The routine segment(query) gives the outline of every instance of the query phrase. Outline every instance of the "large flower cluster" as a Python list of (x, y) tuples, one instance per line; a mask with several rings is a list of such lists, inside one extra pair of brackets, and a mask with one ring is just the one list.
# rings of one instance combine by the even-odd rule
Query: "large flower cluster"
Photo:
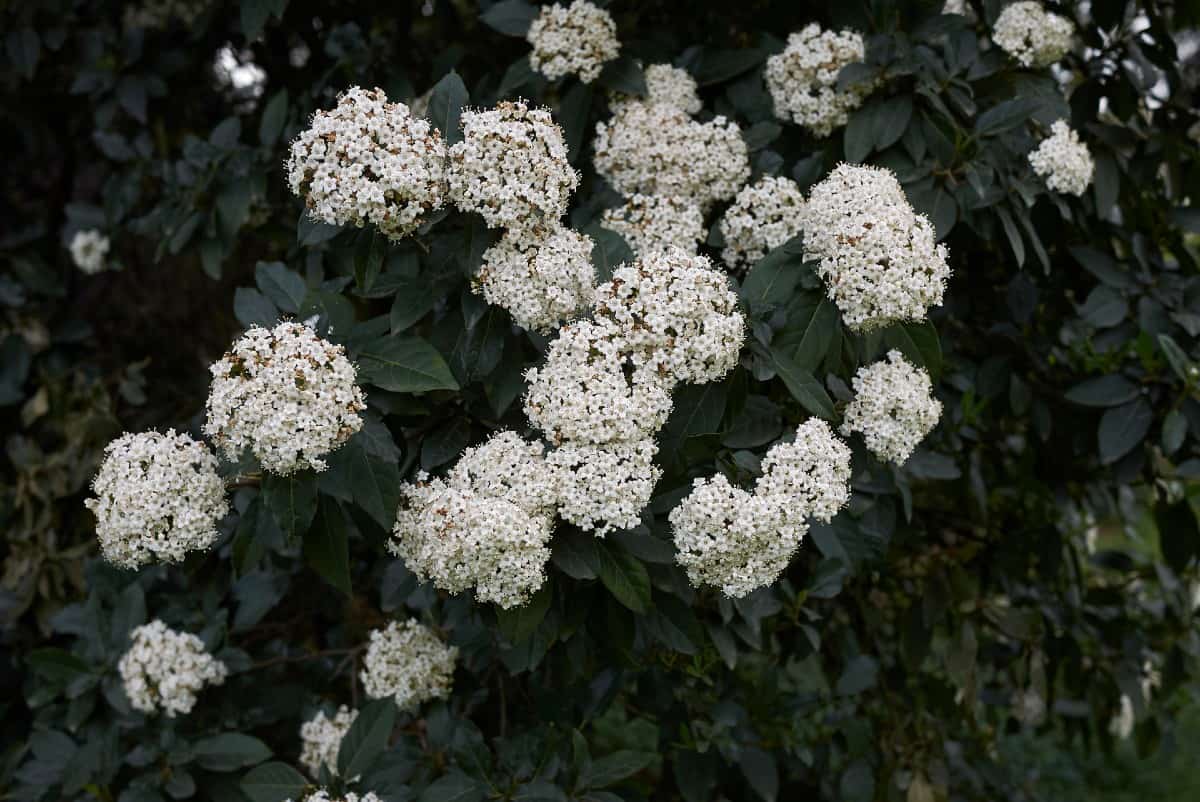
[(1077, 196), (1083, 194), (1092, 181), (1094, 172), (1094, 162), (1088, 148), (1065, 120), (1058, 120), (1051, 125), (1051, 135), (1042, 141), (1027, 157), (1035, 173), (1044, 178), (1048, 188), (1053, 191)]
[(170, 718), (191, 712), (197, 700), (197, 695), (205, 686), (222, 684), (228, 673), (226, 665), (206, 652), (203, 642), (195, 635), (175, 631), (156, 619), (131, 631), (131, 645), (118, 662), (118, 670), (123, 682), (126, 695), (134, 709), (150, 714), (161, 711)]
[(302, 748), (300, 762), (308, 771), (311, 777), (319, 777), (321, 766), (325, 765), (331, 774), (337, 776), (337, 758), (342, 740), (357, 717), (359, 711), (350, 709), (343, 704), (332, 718), (327, 717), (324, 711), (319, 711), (313, 718), (301, 724), (300, 733)]
[(882, 460), (900, 464), (906, 461), (918, 444), (933, 430), (941, 416), (942, 405), (933, 395), (930, 377), (924, 369), (913, 366), (896, 349), (887, 353), (887, 361), (879, 361), (859, 369), (853, 379), (854, 398), (845, 410), (841, 432), (848, 436), (853, 432), (861, 433), (868, 449)]
[(1020, 0), (1005, 7), (995, 22), (992, 34), (993, 42), (1024, 66), (1038, 68), (1048, 66), (1058, 61), (1071, 49), (1074, 27), (1071, 21), (1060, 15), (1046, 11), (1037, 0)]
[(826, 422), (814, 417), (799, 426), (792, 441), (778, 443), (769, 449), (761, 464), (763, 474), (756, 485), (755, 494), (777, 499), (782, 503), (788, 515), (802, 515), (828, 523), (849, 500), (849, 483), (851, 476), (851, 452), (849, 446), (834, 434)]
[(725, 242), (722, 257), (729, 266), (750, 265), (801, 232), (803, 225), (804, 198), (799, 186), (793, 181), (785, 177), (765, 176), (757, 182), (742, 188), (722, 218), (720, 226)]
[(935, 243), (935, 232), (927, 218), (913, 211), (895, 175), (885, 168), (841, 164), (812, 190), (803, 215), (805, 258), (819, 260), (817, 270), (826, 283), (828, 295), (836, 303), (847, 326), (856, 331), (868, 331), (897, 321), (924, 319), (928, 307), (941, 303), (949, 272), (947, 249)]
[(180, 562), (189, 551), (208, 550), (220, 536), (216, 525), (229, 511), (224, 492), (224, 484), (217, 472), (217, 459), (205, 445), (173, 430), (164, 434), (149, 432), (123, 435), (106, 446), (104, 460), (92, 483), (94, 497), (83, 502), (97, 517), (97, 534), (103, 555), (111, 563), (126, 568), (136, 568), (151, 561)]
[(255, 326), (249, 329), (210, 370), (213, 378), (207, 405), (205, 433), (212, 437), (229, 460), (236, 460), (245, 448), (250, 448), (265, 470), (282, 475), (305, 469), (323, 470), (326, 466), (321, 457), (339, 447), (363, 426), (359, 412), (365, 408), (362, 390), (357, 386), (355, 367), (346, 357), (343, 347), (324, 340), (304, 325), (284, 321), (271, 330)]
[(513, 432), (500, 432), (481, 446), (467, 450), (445, 478), (432, 478), (420, 473), (416, 482), (401, 487), (402, 498), (389, 547), (419, 578), (432, 580), (438, 587), (455, 594), (474, 587), (476, 599), (508, 608), (525, 603), (544, 581), (556, 499), (555, 478), (539, 444), (526, 442)]
[(823, 31), (815, 22), (789, 36), (785, 50), (767, 59), (764, 75), (767, 88), (773, 100), (776, 116), (807, 128), (816, 136), (825, 137), (848, 122), (848, 114), (859, 106), (874, 87), (869, 83), (859, 83), (843, 88), (838, 88), (838, 75), (846, 65), (863, 61), (865, 53), (863, 37), (855, 31)]
[(558, 513), (565, 520), (601, 536), (615, 529), (627, 529), (637, 525), (642, 511), (648, 503), (661, 472), (653, 463), (658, 448), (651, 433), (642, 439), (599, 445), (589, 443), (567, 442), (550, 452), (547, 458), (558, 480)]
[(412, 233), (429, 213), (444, 205), (446, 185), (445, 164), (446, 149), (439, 133), (429, 122), (413, 115), (405, 104), (388, 102), (383, 90), (354, 87), (341, 94), (333, 110), (316, 112), (307, 128), (292, 144), (286, 170), (291, 191), (304, 198), (312, 217), (331, 224), (362, 226), (369, 223), (394, 240)]
[(596, 278), (591, 260), (593, 244), (590, 238), (555, 222), (549, 226), (528, 231), (512, 230), (505, 233), (497, 243), (486, 250), (475, 283), (485, 299), (508, 310), (518, 325), (529, 330), (546, 331), (575, 316), (590, 304)]
[(604, 65), (618, 56), (621, 45), (616, 35), (616, 24), (609, 13), (586, 0), (576, 0), (569, 5), (544, 5), (527, 32), (526, 37), (532, 48), (530, 59), (532, 68), (552, 80), (571, 74), (577, 75), (585, 83), (589, 83), (598, 77)]
[(85, 274), (92, 275), (104, 270), (106, 257), (110, 249), (110, 240), (98, 230), (89, 229), (75, 232), (69, 244), (69, 251), (75, 266)]
[(693, 255), (705, 237), (703, 213), (698, 205), (688, 199), (661, 195), (645, 195), (638, 193), (629, 198), (622, 206), (606, 210), (602, 217), (602, 226), (621, 234), (636, 256), (649, 256), (662, 254), (674, 248)]
[(447, 698), (451, 691), (454, 671), (458, 653), (458, 648), (444, 644), (435, 632), (412, 619), (402, 622), (393, 621), (385, 628), (372, 631), (360, 675), (365, 693), (372, 699), (392, 698), (401, 711), (413, 711), (426, 701), (436, 698)]

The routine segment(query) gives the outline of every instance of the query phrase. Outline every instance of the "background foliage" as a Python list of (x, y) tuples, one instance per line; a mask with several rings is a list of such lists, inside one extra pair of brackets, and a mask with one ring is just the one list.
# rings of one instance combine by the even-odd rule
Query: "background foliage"
[[(1054, 744), (1090, 755), (1115, 749), (1108, 725), (1126, 693), (1136, 708), (1135, 753), (1167, 762), (1180, 744), (1175, 713), (1193, 695), (1200, 645), (1193, 609), (1200, 536), (1190, 496), (1200, 472), (1199, 295), (1196, 14), (1190, 3), (1101, 1), (1064, 9), (1079, 24), (1078, 47), (1054, 72), (1020, 70), (986, 41), (1000, 4), (972, 2), (973, 18), (941, 16), (935, 3), (612, 3), (625, 55), (592, 86), (543, 80), (529, 70), (520, 3), (257, 0), (152, 4), (177, 12), (163, 24), (131, 25), (128, 4), (50, 0), (4, 8), (0, 128), (8, 160), (0, 187), (0, 426), (2, 430), (0, 670), (5, 686), (0, 794), (15, 800), (273, 799), (297, 787), (298, 724), (322, 706), (363, 703), (355, 672), (367, 631), (394, 616), (418, 616), (461, 648), (453, 699), (395, 718), (389, 704), (366, 707), (344, 763), (386, 800), (1004, 799), (1062, 798), (1034, 755)], [(795, 247), (780, 248), (738, 279), (753, 328), (740, 367), (721, 383), (681, 388), (658, 455), (665, 473), (642, 527), (600, 540), (559, 527), (548, 584), (528, 607), (508, 614), (423, 586), (383, 549), (402, 477), (443, 467), (498, 427), (523, 428), (520, 374), (546, 345), (469, 292), (469, 279), (492, 236), (478, 219), (456, 213), (404, 244), (308, 222), (280, 176), (287, 141), (347, 85), (377, 86), (406, 102), (434, 86), (430, 114), (451, 137), (459, 106), (521, 95), (553, 107), (584, 175), (570, 221), (595, 236), (600, 274), (629, 254), (622, 240), (592, 224), (618, 198), (588, 168), (588, 143), (611, 90), (640, 91), (638, 60), (683, 65), (700, 81), (707, 111), (738, 120), (757, 172), (789, 175), (807, 188), (843, 159), (890, 166), (950, 247), (954, 279), (931, 323), (851, 336)], [(310, 315), (349, 350), (369, 391), (368, 423), (322, 474), (238, 488), (219, 549), (178, 566), (123, 573), (99, 562), (83, 498), (103, 445), (122, 430), (199, 426), (209, 365), (244, 325)], [(853, 369), (895, 346), (933, 373), (946, 412), (939, 428), (903, 469), (888, 469), (857, 450), (854, 502), (828, 527), (816, 527), (782, 582), (737, 602), (691, 588), (674, 562), (665, 515), (699, 474), (751, 480), (768, 445), (808, 415), (836, 416)], [(884, 82), (843, 130), (820, 142), (775, 119), (761, 80), (763, 60), (811, 20), (869, 34), (866, 71)], [(153, 616), (200, 635), (235, 674), (184, 719), (148, 718), (131, 711), (114, 670), (130, 629)], [(1066, 115), (1097, 161), (1094, 188), (1078, 200), (1046, 193), (1023, 156), (1050, 122)], [(75, 270), (63, 246), (78, 228), (100, 228), (112, 238), (111, 271), (89, 278)], [(1046, 702), (1044, 718), (1017, 717), (1018, 699), (1031, 692)], [(1162, 679), (1150, 700), (1140, 686), (1147, 660)]]

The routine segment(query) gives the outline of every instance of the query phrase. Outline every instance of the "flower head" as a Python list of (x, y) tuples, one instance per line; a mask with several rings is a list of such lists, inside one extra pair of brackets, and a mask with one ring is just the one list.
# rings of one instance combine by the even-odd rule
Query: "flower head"
[(703, 241), (706, 235), (702, 210), (697, 204), (687, 199), (658, 195), (633, 194), (622, 206), (605, 210), (602, 219), (603, 226), (622, 235), (636, 256), (659, 255), (675, 248), (688, 254), (695, 254), (699, 243)]
[(652, 463), (658, 448), (652, 438), (602, 445), (568, 442), (552, 450), (546, 459), (554, 470), (558, 488), (558, 512), (562, 519), (602, 537), (610, 531), (631, 528), (639, 524), (642, 511), (648, 504), (662, 470)]
[(906, 461), (918, 444), (933, 430), (941, 416), (942, 405), (932, 394), (932, 385), (928, 373), (905, 360), (898, 350), (888, 352), (886, 361), (879, 361), (859, 369), (853, 379), (854, 398), (845, 410), (841, 432), (847, 436), (853, 432), (861, 433), (869, 450), (882, 460), (900, 464)]
[(762, 462), (763, 474), (755, 486), (755, 495), (772, 497), (780, 501), (789, 516), (805, 518), (810, 517), (828, 523), (846, 503), (850, 497), (851, 449), (834, 434), (824, 421), (813, 418), (798, 426), (793, 441), (778, 443), (770, 448)]
[(357, 717), (358, 711), (342, 705), (332, 718), (327, 717), (324, 711), (319, 711), (313, 718), (301, 724), (300, 733), (302, 748), (300, 762), (308, 771), (311, 777), (318, 777), (323, 764), (332, 775), (337, 775), (337, 757), (342, 740)]
[(473, 286), (488, 302), (505, 308), (521, 328), (543, 332), (577, 316), (590, 305), (596, 277), (590, 256), (594, 245), (589, 237), (556, 223), (545, 227), (507, 231), (498, 242), (483, 253), (482, 264)]
[(68, 248), (75, 264), (83, 273), (91, 275), (102, 271), (105, 267), (105, 259), (110, 249), (110, 240), (97, 229), (75, 231)]
[(197, 700), (197, 695), (205, 686), (222, 684), (228, 673), (226, 666), (206, 652), (203, 642), (195, 635), (174, 631), (157, 619), (132, 630), (130, 647), (119, 660), (118, 669), (127, 696), (133, 708), (150, 715), (161, 711), (170, 718), (191, 712)]
[(533, 69), (551, 80), (572, 74), (578, 75), (581, 81), (589, 83), (597, 78), (606, 63), (616, 58), (620, 50), (615, 23), (607, 11), (586, 0), (576, 0), (568, 6), (556, 4), (543, 6), (525, 36), (532, 48), (530, 59)]
[(458, 653), (457, 647), (445, 645), (435, 632), (414, 620), (409, 619), (403, 622), (392, 621), (385, 628), (372, 631), (360, 675), (366, 695), (372, 699), (392, 698), (401, 711), (413, 711), (423, 703), (434, 698), (447, 698), (451, 691), (454, 671)]
[(804, 200), (799, 185), (785, 177), (765, 176), (757, 182), (742, 188), (722, 218), (720, 226), (725, 242), (722, 257), (730, 267), (751, 265), (802, 231)]
[(776, 116), (807, 128), (817, 137), (825, 137), (848, 122), (849, 113), (860, 106), (873, 87), (871, 83), (861, 83), (842, 88), (838, 88), (838, 76), (844, 66), (863, 61), (865, 50), (862, 36), (854, 31), (824, 31), (814, 22), (790, 35), (785, 50), (768, 58), (764, 74), (766, 85), (774, 103)]
[(1044, 178), (1047, 186), (1052, 191), (1080, 196), (1092, 182), (1095, 164), (1089, 150), (1065, 120), (1058, 120), (1051, 125), (1052, 134), (1041, 142), (1029, 155), (1029, 161), (1035, 173)]
[(1058, 61), (1071, 49), (1075, 25), (1067, 18), (1047, 11), (1036, 0), (1020, 0), (1005, 7), (995, 22), (992, 34), (993, 42), (1024, 66), (1038, 68), (1048, 66)]

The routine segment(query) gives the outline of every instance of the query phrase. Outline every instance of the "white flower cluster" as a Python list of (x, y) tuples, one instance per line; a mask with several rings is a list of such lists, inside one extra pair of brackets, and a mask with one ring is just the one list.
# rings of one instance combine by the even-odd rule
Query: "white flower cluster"
[(785, 50), (768, 58), (764, 73), (767, 88), (773, 100), (776, 116), (806, 128), (818, 137), (825, 137), (848, 122), (849, 113), (860, 106), (865, 98), (875, 87), (870, 83), (859, 83), (842, 89), (838, 89), (838, 75), (846, 65), (863, 61), (865, 52), (863, 37), (855, 31), (823, 31), (817, 23), (811, 23), (798, 32), (789, 35)]
[(713, 585), (735, 599), (774, 582), (784, 571), (808, 530), (807, 518), (828, 522), (849, 501), (850, 448), (835, 435), (824, 421), (812, 419), (799, 426), (793, 442), (773, 445), (763, 462), (764, 473), (752, 493), (731, 485), (724, 475), (696, 480), (690, 494), (669, 514), (679, 564), (685, 569), (693, 586)]
[(647, 99), (649, 103), (667, 105), (680, 109), (690, 115), (695, 115), (702, 109), (702, 103), (699, 97), (697, 83), (686, 70), (667, 64), (653, 64), (644, 68), (644, 78), (647, 90)]
[(649, 502), (661, 471), (652, 463), (658, 449), (651, 434), (643, 439), (599, 445), (583, 442), (567, 442), (550, 452), (547, 458), (558, 480), (558, 513), (565, 520), (601, 537), (613, 530), (632, 528), (639, 523), (641, 512)]
[(415, 574), (454, 594), (474, 586), (476, 599), (506, 608), (522, 605), (543, 584), (557, 496), (554, 470), (547, 464), (540, 444), (527, 442), (512, 432), (499, 432), (481, 446), (468, 449), (444, 479), (419, 474), (417, 482), (401, 486), (401, 502), (389, 547)]
[[(384, 801), (373, 792), (367, 792), (361, 795), (348, 791), (340, 796), (331, 796), (326, 789), (319, 789), (298, 798), (295, 802), (382, 802)], [(285, 802), (294, 802), (290, 798)]]
[(350, 709), (343, 704), (332, 718), (327, 717), (324, 711), (319, 711), (313, 718), (301, 724), (300, 735), (302, 743), (300, 762), (314, 778), (319, 776), (321, 766), (325, 765), (333, 776), (337, 776), (337, 758), (342, 740), (357, 717), (359, 711)]
[(119, 661), (118, 668), (126, 694), (135, 709), (151, 715), (161, 710), (170, 718), (191, 712), (197, 700), (197, 695), (206, 685), (222, 685), (229, 671), (224, 664), (206, 652), (202, 641), (194, 635), (171, 630), (162, 620), (156, 619), (131, 631), (131, 645)]
[(729, 266), (750, 265), (801, 232), (803, 224), (804, 197), (799, 187), (793, 180), (783, 177), (765, 176), (755, 183), (742, 188), (722, 218), (720, 226), (725, 242), (722, 257)]
[(588, 236), (556, 223), (548, 227), (507, 231), (496, 244), (485, 250), (474, 286), (488, 302), (502, 307), (509, 311), (517, 325), (533, 331), (546, 331), (575, 316), (590, 305), (595, 283), (595, 274), (591, 261), (592, 241)]
[(532, 48), (530, 59), (533, 69), (553, 81), (566, 75), (577, 74), (584, 83), (589, 83), (598, 77), (604, 65), (617, 57), (620, 49), (615, 22), (607, 11), (585, 0), (576, 0), (568, 6), (555, 4), (543, 6), (527, 32), (526, 38)]
[(464, 139), (450, 148), (448, 172), (450, 195), (460, 210), (479, 213), (489, 227), (525, 230), (557, 221), (565, 212), (571, 194), (578, 185), (579, 175), (570, 165), (563, 133), (547, 109), (530, 107), (522, 101), (500, 103), (493, 109), (463, 112), (461, 119)]
[(249, 329), (210, 370), (213, 377), (207, 404), (206, 434), (212, 437), (229, 460), (236, 460), (245, 448), (250, 448), (265, 470), (282, 475), (309, 468), (320, 471), (327, 467), (321, 457), (339, 447), (363, 426), (359, 412), (365, 408), (363, 393), (356, 383), (355, 367), (346, 357), (344, 349), (317, 336), (312, 330), (295, 322), (282, 322), (271, 330), (255, 326)]
[(181, 561), (189, 551), (208, 550), (221, 537), (216, 525), (229, 511), (223, 482), (217, 472), (218, 460), (204, 444), (172, 429), (165, 434), (155, 432), (125, 433), (106, 447), (105, 458), (92, 482), (94, 497), (83, 502), (97, 517), (97, 536), (105, 559), (117, 566), (133, 569), (157, 559), (173, 563)]
[(898, 321), (924, 319), (928, 307), (941, 304), (949, 272), (947, 248), (935, 243), (935, 232), (929, 220), (912, 209), (895, 175), (884, 168), (842, 164), (812, 189), (803, 214), (805, 258), (819, 260), (817, 271), (826, 283), (827, 293), (841, 311), (844, 322), (854, 331), (869, 331)]
[(1065, 120), (1058, 120), (1051, 125), (1051, 135), (1045, 139), (1029, 154), (1028, 159), (1035, 173), (1044, 178), (1048, 188), (1055, 192), (1077, 195), (1083, 194), (1092, 181), (1094, 172), (1094, 162), (1088, 148)]
[(887, 361), (881, 361), (859, 368), (853, 380), (854, 399), (846, 406), (841, 433), (848, 436), (853, 432), (861, 433), (869, 450), (882, 460), (899, 464), (905, 462), (919, 443), (932, 431), (941, 417), (942, 405), (933, 395), (930, 377), (924, 369), (913, 366), (896, 349), (887, 353)]
[(412, 619), (402, 622), (391, 621), (385, 629), (372, 630), (360, 677), (367, 696), (374, 699), (392, 698), (401, 711), (413, 711), (423, 703), (434, 698), (446, 698), (450, 695), (458, 649), (444, 644), (435, 632)]
[(110, 240), (98, 230), (89, 229), (75, 232), (69, 245), (69, 251), (75, 266), (85, 274), (92, 275), (102, 271), (105, 267), (105, 260), (110, 248)]
[(992, 35), (993, 41), (1003, 50), (1025, 67), (1039, 68), (1048, 66), (1058, 61), (1071, 49), (1074, 30), (1074, 24), (1065, 17), (1045, 10), (1040, 3), (1033, 0), (1020, 0), (1005, 7), (994, 24)]
[(698, 245), (705, 237), (703, 213), (698, 205), (688, 199), (659, 195), (633, 194), (622, 206), (605, 210), (601, 221), (603, 226), (621, 234), (636, 256), (662, 255), (673, 248), (691, 254), (696, 253)]
[(444, 205), (446, 188), (446, 149), (439, 133), (428, 121), (413, 115), (403, 103), (389, 103), (383, 90), (354, 87), (341, 94), (334, 110), (315, 112), (309, 127), (292, 143), (286, 169), (290, 190), (305, 199), (310, 215), (329, 224), (362, 226), (370, 222), (391, 239), (399, 239), (414, 232), (428, 214)]

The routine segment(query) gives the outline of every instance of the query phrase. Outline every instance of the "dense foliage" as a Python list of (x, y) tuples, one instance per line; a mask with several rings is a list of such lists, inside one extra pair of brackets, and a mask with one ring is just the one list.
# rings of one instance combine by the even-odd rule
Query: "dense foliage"
[[(538, 10), (519, 0), (370, 2), (290, 0), (48, 0), (3, 8), (0, 126), (7, 162), (0, 185), (0, 528), (0, 675), (5, 683), (0, 798), (33, 800), (298, 800), (309, 786), (391, 800), (977, 800), (1046, 798), (1003, 738), (1020, 730), (1106, 753), (1128, 732), (1141, 755), (1176, 749), (1174, 721), (1200, 670), (1200, 532), (1191, 499), (1200, 470), (1200, 81), (1194, 4), (1116, 0), (1053, 4), (1075, 27), (1072, 50), (1051, 66), (1026, 66), (992, 43), (1001, 2), (972, 0), (956, 15), (931, 2), (609, 3), (620, 51), (590, 82), (535, 73), (524, 36)], [(520, 97), (551, 109), (580, 178), (565, 222), (589, 236), (600, 283), (640, 247), (605, 215), (625, 200), (597, 171), (597, 125), (647, 90), (645, 65), (681, 66), (700, 86), (700, 123), (721, 114), (740, 128), (754, 175), (792, 178), (805, 196), (842, 161), (888, 167), (949, 252), (950, 283), (927, 320), (847, 326), (801, 233), (780, 242), (726, 240), (720, 223), (730, 198), (705, 201), (700, 251), (728, 267), (747, 333), (735, 367), (711, 381), (679, 381), (657, 443), (658, 480), (638, 525), (599, 536), (557, 519), (545, 581), (525, 604), (503, 607), (424, 582), (388, 550), (404, 481), (447, 474), (465, 451), (504, 429), (537, 438), (523, 409), (524, 370), (540, 365), (554, 331), (531, 331), (476, 292), (484, 252), (502, 236), (478, 214), (446, 206), (402, 238), (312, 220), (288, 184), (288, 144), (354, 85), (421, 109), (449, 146), (461, 140), (461, 112)], [(106, 445), (125, 431), (230, 435), (205, 425), (210, 369), (247, 327), (306, 321), (354, 362), (366, 405), (354, 434), (333, 414), (325, 470), (268, 471), (251, 456), (217, 465), (230, 503), (210, 546), (173, 565), (135, 555), (124, 569), (102, 559), (87, 498)], [(754, 488), (770, 448), (811, 417), (842, 425), (857, 371), (894, 351), (931, 376), (941, 422), (901, 466), (880, 460), (853, 436), (851, 501), (829, 524), (815, 520), (780, 580), (737, 599), (691, 583), (677, 558), (670, 516), (700, 477)], [(861, 96), (827, 137), (778, 116), (765, 79), (769, 59), (810, 22), (863, 33), (865, 60), (841, 69), (838, 86)], [(130, 694), (130, 678), (152, 671), (157, 641), (191, 657), (207, 684), (168, 716)], [(1051, 189), (1027, 156), (1065, 119), (1095, 159), (1091, 185), (1079, 196)], [(325, 765), (302, 754), (301, 727), (320, 711), (326, 739), (341, 705), (359, 711)], [(369, 701), (386, 649), (429, 669), (420, 687)], [(109, 240), (106, 254), (76, 235), (93, 230)], [(188, 637), (135, 629), (156, 619)]]

